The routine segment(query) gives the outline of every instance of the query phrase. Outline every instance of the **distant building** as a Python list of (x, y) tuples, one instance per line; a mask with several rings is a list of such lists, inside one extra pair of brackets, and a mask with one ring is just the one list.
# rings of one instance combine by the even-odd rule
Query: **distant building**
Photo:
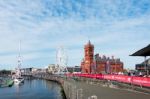
[(41, 69), (43, 68), (32, 68), (32, 72), (33, 74), (40, 73), (46, 73), (47, 72), (47, 68)]
[(34, 73), (32, 74), (37, 73), (38, 69), (36, 68), (32, 68), (32, 73)]
[(148, 70), (149, 74), (150, 72), (150, 58), (145, 61), (139, 64), (136, 64), (135, 69), (140, 72), (145, 72), (145, 70)]
[(117, 73), (115, 72), (119, 73), (117, 72), (123, 72), (123, 62), (120, 61), (120, 59), (115, 59), (112, 55), (112, 58), (106, 57), (105, 55), (101, 56), (98, 55), (100, 54), (96, 54), (95, 57), (95, 65), (96, 71), (95, 69), (96, 73)]
[(20, 71), (21, 69), (21, 73), (26, 75), (27, 74), (31, 74), (32, 72), (32, 68), (21, 68)]
[(67, 67), (68, 72), (73, 73), (81, 73), (81, 67), (80, 66), (76, 66), (74, 67)]
[(48, 73), (54, 74), (56, 72), (56, 68), (55, 64), (49, 64), (48, 69)]
[(96, 54), (94, 57), (94, 45), (89, 41), (84, 47), (84, 58), (81, 63), (81, 69), (82, 73), (107, 73), (122, 72), (123, 70), (123, 62), (120, 61), (120, 59), (114, 59), (114, 58), (113, 56), (110, 60), (110, 58), (105, 56), (106, 55), (100, 56), (98, 55), (100, 54)]

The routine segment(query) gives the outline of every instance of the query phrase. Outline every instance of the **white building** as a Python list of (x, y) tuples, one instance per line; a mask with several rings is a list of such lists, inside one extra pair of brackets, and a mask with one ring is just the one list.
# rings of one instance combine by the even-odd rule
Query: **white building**
[(55, 73), (58, 71), (58, 66), (57, 66), (54, 64), (49, 64), (48, 69), (48, 73), (54, 74)]

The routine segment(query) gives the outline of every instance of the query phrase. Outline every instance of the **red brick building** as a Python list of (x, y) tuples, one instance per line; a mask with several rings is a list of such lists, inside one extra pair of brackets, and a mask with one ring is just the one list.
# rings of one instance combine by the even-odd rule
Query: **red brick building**
[(82, 62), (81, 63), (81, 71), (84, 73), (91, 73), (92, 72), (92, 68), (90, 67), (93, 65), (94, 59), (93, 61), (94, 51), (94, 44), (93, 46), (89, 40), (88, 45), (87, 43), (84, 47), (84, 58)]
[(111, 73), (122, 72), (123, 70), (123, 62), (120, 61), (120, 59), (115, 59), (114, 57), (110, 58), (103, 55), (104, 56), (99, 56), (99, 54), (96, 54), (94, 57), (94, 45), (89, 41), (84, 47), (84, 58), (81, 63), (81, 69), (82, 73)]

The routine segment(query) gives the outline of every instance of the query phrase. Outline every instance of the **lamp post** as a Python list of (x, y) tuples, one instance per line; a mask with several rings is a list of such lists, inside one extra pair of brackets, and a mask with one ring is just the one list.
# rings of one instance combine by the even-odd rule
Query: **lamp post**
[(148, 74), (149, 76), (149, 73), (147, 64), (146, 60), (146, 56), (144, 56), (144, 68), (147, 76)]
[(144, 56), (144, 68), (147, 75), (147, 73), (146, 62), (146, 56)]
[(115, 74), (116, 72), (116, 58), (115, 60)]

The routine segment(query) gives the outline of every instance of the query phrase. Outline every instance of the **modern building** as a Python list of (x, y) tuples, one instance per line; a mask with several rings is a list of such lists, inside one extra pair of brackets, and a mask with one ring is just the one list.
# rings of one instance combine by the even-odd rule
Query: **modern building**
[(32, 72), (33, 74), (42, 73), (46, 73), (47, 72), (47, 68), (32, 68)]
[(136, 64), (136, 70), (140, 71), (138, 72), (143, 72), (144, 75), (149, 75), (150, 73), (150, 59), (147, 59), (146, 61), (146, 57), (149, 56), (150, 56), (150, 44), (145, 47), (135, 52), (131, 55), (129, 56), (139, 56), (144, 57), (144, 62), (143, 62), (140, 64)]
[(84, 73), (111, 73), (122, 72), (123, 70), (123, 62), (120, 61), (120, 59), (115, 59), (114, 57), (110, 58), (105, 56), (106, 55), (101, 56), (98, 54), (94, 55), (94, 45), (89, 41), (84, 47), (84, 58), (81, 63), (81, 72)]
[(68, 72), (73, 73), (81, 73), (81, 67), (79, 66), (75, 66), (73, 67), (67, 67)]
[(25, 75), (30, 74), (32, 73), (32, 69), (34, 68), (21, 68), (20, 71), (21, 69), (21, 73)]
[(150, 58), (148, 59), (145, 61), (139, 64), (136, 64), (135, 69), (140, 72), (145, 72), (147, 69), (150, 74)]

